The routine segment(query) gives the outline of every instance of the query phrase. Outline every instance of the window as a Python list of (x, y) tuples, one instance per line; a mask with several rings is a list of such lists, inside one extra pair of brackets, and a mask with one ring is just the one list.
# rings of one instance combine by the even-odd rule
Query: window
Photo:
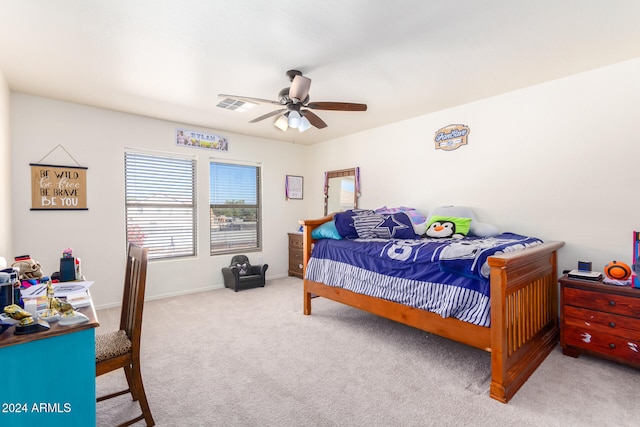
[(255, 251), (261, 249), (261, 233), (260, 166), (214, 162), (210, 162), (210, 215), (211, 255)]
[(196, 256), (196, 159), (134, 152), (125, 152), (125, 184), (127, 241), (149, 247), (149, 259), (159, 259)]

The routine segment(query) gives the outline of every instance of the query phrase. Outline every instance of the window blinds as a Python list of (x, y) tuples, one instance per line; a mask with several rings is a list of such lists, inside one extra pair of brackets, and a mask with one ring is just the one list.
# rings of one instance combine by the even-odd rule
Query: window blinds
[(196, 160), (192, 158), (183, 158), (133, 152), (125, 152), (125, 184), (127, 241), (149, 247), (149, 259), (155, 259), (196, 256)]

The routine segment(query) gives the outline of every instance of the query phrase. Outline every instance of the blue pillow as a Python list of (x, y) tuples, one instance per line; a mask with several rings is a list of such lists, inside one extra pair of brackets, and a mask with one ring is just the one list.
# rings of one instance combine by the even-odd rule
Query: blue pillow
[(317, 227), (312, 231), (311, 236), (314, 239), (332, 239), (339, 240), (343, 237), (339, 234), (334, 221), (329, 221)]
[(335, 225), (339, 234), (346, 239), (355, 239), (359, 237), (354, 225), (354, 218), (363, 215), (369, 215), (373, 214), (373, 210), (346, 210), (348, 211), (336, 213), (334, 216)]

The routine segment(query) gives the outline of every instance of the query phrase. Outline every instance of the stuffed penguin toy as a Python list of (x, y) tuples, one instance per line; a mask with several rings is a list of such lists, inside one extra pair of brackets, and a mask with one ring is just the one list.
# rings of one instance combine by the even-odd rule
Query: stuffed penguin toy
[(427, 237), (438, 238), (449, 238), (460, 239), (465, 236), (456, 232), (456, 226), (454, 222), (448, 221), (435, 221), (428, 227), (425, 233)]

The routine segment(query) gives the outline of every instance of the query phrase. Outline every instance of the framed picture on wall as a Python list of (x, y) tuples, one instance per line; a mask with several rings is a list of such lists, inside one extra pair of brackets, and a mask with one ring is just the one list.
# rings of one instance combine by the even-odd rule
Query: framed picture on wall
[(303, 177), (301, 176), (286, 175), (285, 186), (285, 194), (287, 199), (303, 199)]

